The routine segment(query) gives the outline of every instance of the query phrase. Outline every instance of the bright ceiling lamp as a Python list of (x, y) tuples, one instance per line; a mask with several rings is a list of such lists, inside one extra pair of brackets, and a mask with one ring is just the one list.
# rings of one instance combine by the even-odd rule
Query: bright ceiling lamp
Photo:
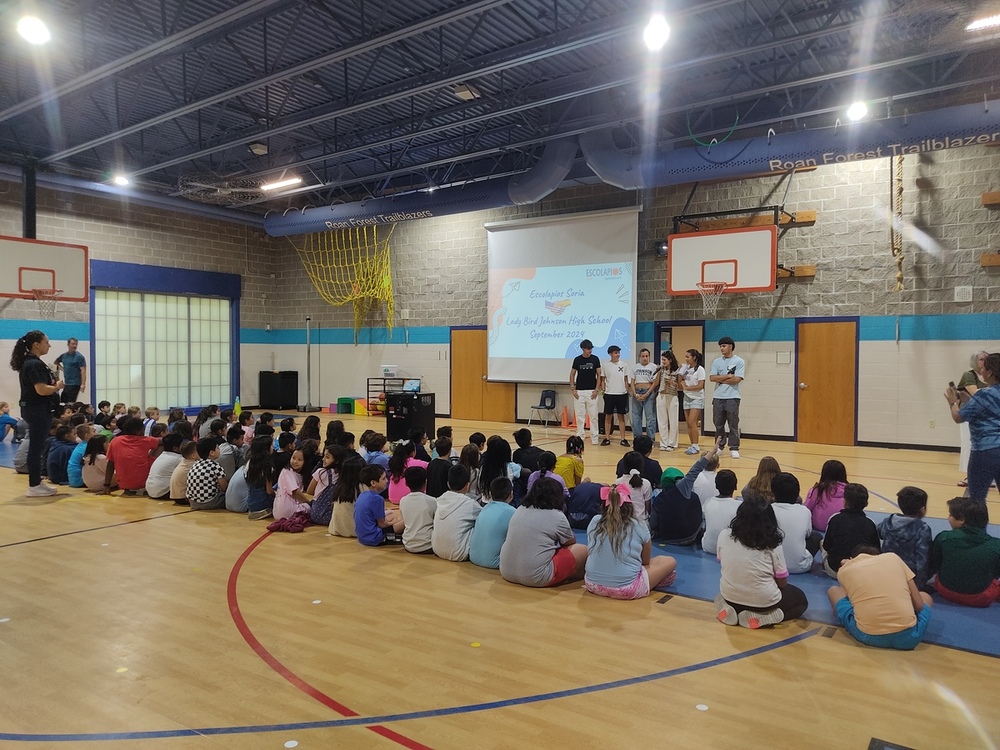
[(32, 44), (38, 45), (46, 43), (51, 39), (51, 35), (47, 27), (43, 21), (37, 17), (33, 16), (24, 16), (18, 22), (16, 27), (19, 34), (27, 41)]
[(867, 105), (861, 101), (857, 101), (850, 105), (846, 113), (847, 117), (852, 121), (858, 121), (865, 117), (868, 113)]
[(1000, 26), (1000, 15), (993, 15), (995, 16), (986, 17), (975, 21), (966, 26), (966, 31), (975, 31)]
[(286, 179), (262, 185), (260, 189), (264, 191), (271, 191), (299, 184), (302, 182), (302, 178), (298, 177), (292, 177)]
[(124, 175), (120, 174), (115, 176), (112, 181), (115, 185), (123, 187), (129, 185), (130, 181), (128, 177)]
[(652, 52), (656, 52), (662, 49), (669, 37), (670, 31), (670, 27), (666, 19), (662, 14), (657, 13), (652, 15), (649, 22), (644, 29), (643, 36), (644, 41), (648, 50)]

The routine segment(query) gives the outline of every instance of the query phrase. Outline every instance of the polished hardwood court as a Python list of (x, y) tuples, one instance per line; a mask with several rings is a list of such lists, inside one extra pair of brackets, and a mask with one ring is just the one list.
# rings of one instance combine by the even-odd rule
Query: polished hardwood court
[[(313, 527), (300, 534), (266, 534), (266, 524), (224, 511), (201, 512), (141, 497), (99, 496), (69, 488), (52, 498), (25, 499), (26, 477), (0, 469), (0, 655), (4, 686), (0, 710), (0, 744), (13, 747), (244, 748), (417, 748), (703, 747), (866, 748), (873, 738), (909, 748), (994, 748), (1000, 735), (996, 658), (926, 644), (907, 654), (867, 648), (822, 623), (799, 621), (756, 632), (717, 624), (711, 602), (656, 593), (636, 602), (610, 601), (584, 593), (578, 582), (540, 591), (507, 584), (496, 572), (408, 553), (399, 547), (366, 548)], [(946, 515), (945, 501), (957, 493), (957, 454), (747, 440), (740, 460), (723, 459), (745, 484), (763, 455), (771, 455), (809, 487), (827, 457), (845, 461), (850, 479), (869, 486), (872, 510), (892, 511), (895, 492), (906, 483), (924, 487), (931, 496), (930, 515)], [(584, 456), (591, 479), (608, 482), (624, 447), (590, 447)], [(440, 420), (453, 425), (457, 445), (475, 430), (509, 436), (518, 425)], [(568, 431), (533, 426), (536, 444), (560, 452)], [(688, 468), (691, 456), (653, 452), (662, 464)], [(344, 416), (347, 427), (358, 435), (379, 419)], [(1000, 639), (1000, 606), (993, 605), (994, 624), (981, 637)]]

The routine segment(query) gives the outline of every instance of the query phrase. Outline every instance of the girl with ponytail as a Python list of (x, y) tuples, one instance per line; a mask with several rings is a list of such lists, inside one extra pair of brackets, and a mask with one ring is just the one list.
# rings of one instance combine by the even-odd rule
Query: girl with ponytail
[(652, 487), (650, 481), (641, 477), (641, 472), (644, 465), (643, 455), (636, 451), (628, 451), (622, 459), (623, 475), (617, 478), (616, 484), (629, 484), (632, 501), (634, 518), (646, 524), (648, 515), (649, 505), (652, 499)]
[(52, 424), (53, 408), (58, 402), (58, 393), (64, 388), (64, 382), (56, 380), (49, 368), (40, 358), (49, 352), (50, 344), (44, 332), (33, 329), (18, 339), (13, 350), (10, 362), (11, 369), (18, 372), (21, 390), (20, 399), (21, 416), (29, 424), (27, 465), (29, 477), (28, 497), (42, 497), (57, 494), (57, 489), (41, 481), (41, 456)]

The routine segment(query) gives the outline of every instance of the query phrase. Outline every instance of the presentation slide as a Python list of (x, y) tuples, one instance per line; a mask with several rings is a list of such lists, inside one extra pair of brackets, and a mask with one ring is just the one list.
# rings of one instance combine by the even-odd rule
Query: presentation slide
[(572, 360), (580, 354), (580, 342), (588, 338), (594, 345), (594, 355), (605, 361), (609, 345), (620, 346), (623, 359), (634, 360), (637, 220), (637, 208), (625, 210), (568, 215), (487, 225), (489, 246), (488, 374), (489, 380), (546, 383), (568, 383)]

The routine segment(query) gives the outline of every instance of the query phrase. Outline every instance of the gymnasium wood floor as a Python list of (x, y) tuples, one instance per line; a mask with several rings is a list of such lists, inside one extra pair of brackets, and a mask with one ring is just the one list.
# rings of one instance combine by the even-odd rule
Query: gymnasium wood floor
[[(823, 638), (824, 626), (801, 621), (758, 632), (718, 625), (710, 603), (676, 596), (661, 605), (657, 594), (638, 602), (617, 602), (586, 595), (576, 583), (541, 592), (506, 584), (496, 572), (407, 553), (400, 548), (367, 549), (314, 528), (302, 534), (265, 534), (265, 525), (225, 511), (202, 513), (145, 498), (97, 497), (75, 489), (44, 499), (25, 499), (26, 478), (3, 469), (0, 487), (0, 662), (3, 668), (0, 744), (25, 747), (234, 748), (455, 748), (672, 747), (867, 748), (873, 738), (909, 748), (994, 748), (1000, 735), (996, 659), (925, 644), (912, 653), (890, 653), (857, 645), (842, 630)], [(851, 477), (888, 499), (904, 484), (922, 485), (932, 495), (931, 515), (943, 515), (945, 501), (955, 493), (957, 454), (747, 441), (740, 461), (723, 461), (745, 482), (763, 455), (773, 455), (807, 487), (827, 457), (843, 459)], [(584, 456), (591, 478), (608, 481), (623, 448), (589, 448)], [(452, 421), (457, 439), (477, 430), (509, 436), (516, 426)], [(537, 427), (535, 443), (558, 451), (567, 432)], [(690, 457), (659, 452), (661, 462), (687, 469)], [(378, 420), (347, 417), (348, 430), (380, 427)], [(891, 511), (893, 506), (873, 495), (871, 509)]]

